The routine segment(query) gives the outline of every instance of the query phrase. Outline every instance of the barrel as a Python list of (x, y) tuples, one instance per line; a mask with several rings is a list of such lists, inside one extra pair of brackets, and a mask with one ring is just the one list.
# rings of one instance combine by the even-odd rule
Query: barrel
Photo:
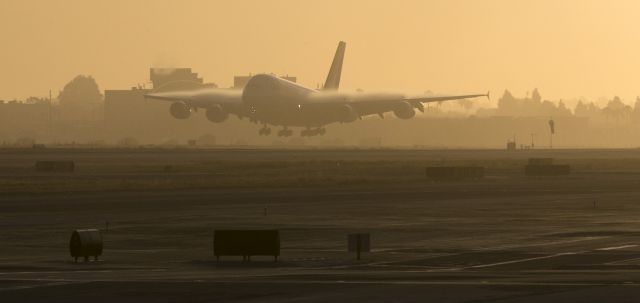
[(73, 231), (70, 241), (69, 246), (71, 256), (77, 261), (79, 257), (84, 257), (84, 261), (87, 262), (90, 256), (94, 257), (94, 260), (98, 260), (98, 256), (102, 255), (103, 249), (103, 242), (101, 234), (98, 229), (80, 229)]

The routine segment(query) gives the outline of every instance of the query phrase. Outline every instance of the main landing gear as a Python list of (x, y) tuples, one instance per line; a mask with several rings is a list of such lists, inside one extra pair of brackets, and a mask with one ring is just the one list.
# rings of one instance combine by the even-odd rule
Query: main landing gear
[(278, 132), (278, 136), (283, 137), (288, 137), (293, 135), (293, 131), (285, 127), (285, 128), (279, 131)]
[[(310, 137), (314, 136), (323, 135), (327, 132), (324, 128), (320, 128), (312, 129), (308, 128), (301, 131), (300, 135), (303, 137)], [(289, 137), (293, 135), (293, 131), (292, 130), (285, 127), (285, 128), (278, 131), (277, 134), (280, 137)], [(267, 136), (271, 135), (271, 128), (270, 128), (266, 125), (265, 125), (260, 129), (259, 130), (259, 135), (262, 136)]]
[(269, 136), (271, 133), (271, 128), (268, 128), (267, 125), (264, 125), (263, 128), (259, 129), (259, 135), (262, 136)]
[(324, 128), (318, 128), (316, 129), (306, 129), (301, 131), (301, 136), (306, 137), (304, 136), (312, 137), (310, 136), (324, 135), (326, 131)]

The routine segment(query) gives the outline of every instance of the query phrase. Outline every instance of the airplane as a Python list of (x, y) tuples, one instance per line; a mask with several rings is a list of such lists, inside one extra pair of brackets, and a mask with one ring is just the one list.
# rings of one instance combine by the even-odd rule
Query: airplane
[(346, 43), (342, 41), (338, 44), (328, 75), (322, 89), (312, 89), (270, 74), (259, 74), (252, 76), (242, 90), (211, 88), (157, 92), (146, 94), (144, 98), (171, 101), (170, 112), (175, 119), (187, 119), (191, 113), (201, 108), (205, 110), (207, 119), (215, 123), (225, 122), (231, 113), (241, 118), (247, 117), (252, 122), (263, 125), (258, 134), (266, 136), (271, 134), (270, 125), (283, 127), (278, 132), (278, 136), (287, 137), (293, 135), (293, 131), (288, 127), (303, 127), (300, 136), (316, 136), (325, 134), (325, 126), (332, 123), (350, 123), (369, 115), (378, 115), (383, 119), (386, 112), (393, 112), (395, 116), (401, 119), (409, 119), (414, 117), (417, 110), (424, 112), (424, 104), (428, 103), (482, 97), (489, 97), (489, 93), (483, 94), (429, 96), (408, 97), (404, 94), (392, 93), (368, 93), (362, 92), (348, 93), (338, 91), (340, 83)]

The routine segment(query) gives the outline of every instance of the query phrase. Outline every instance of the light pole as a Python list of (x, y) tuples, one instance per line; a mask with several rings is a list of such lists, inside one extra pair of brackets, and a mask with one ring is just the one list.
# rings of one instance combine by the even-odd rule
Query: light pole
[(553, 137), (555, 133), (555, 123), (553, 119), (554, 118), (550, 118), (549, 122), (548, 122), (550, 129), (550, 149), (554, 148), (553, 147)]
[(534, 138), (536, 134), (537, 133), (531, 133), (531, 149), (534, 149), (535, 145), (534, 142)]

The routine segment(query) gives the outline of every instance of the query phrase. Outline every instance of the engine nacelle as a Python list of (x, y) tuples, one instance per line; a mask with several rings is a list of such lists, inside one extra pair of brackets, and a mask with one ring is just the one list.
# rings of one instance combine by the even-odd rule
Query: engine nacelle
[(401, 119), (409, 119), (414, 117), (415, 113), (414, 106), (409, 103), (409, 102), (404, 101), (399, 103), (396, 107), (393, 112), (394, 112), (395, 116)]
[(208, 120), (215, 123), (219, 123), (224, 121), (228, 119), (229, 114), (219, 105), (215, 105), (211, 107), (209, 107), (206, 111), (206, 116)]
[(353, 122), (359, 118), (359, 115), (353, 107), (347, 104), (346, 104), (341, 107), (340, 112), (340, 121), (346, 123)]
[(190, 116), (191, 112), (191, 108), (189, 106), (184, 103), (180, 102), (176, 102), (170, 105), (170, 112), (173, 117), (177, 119), (186, 119)]

